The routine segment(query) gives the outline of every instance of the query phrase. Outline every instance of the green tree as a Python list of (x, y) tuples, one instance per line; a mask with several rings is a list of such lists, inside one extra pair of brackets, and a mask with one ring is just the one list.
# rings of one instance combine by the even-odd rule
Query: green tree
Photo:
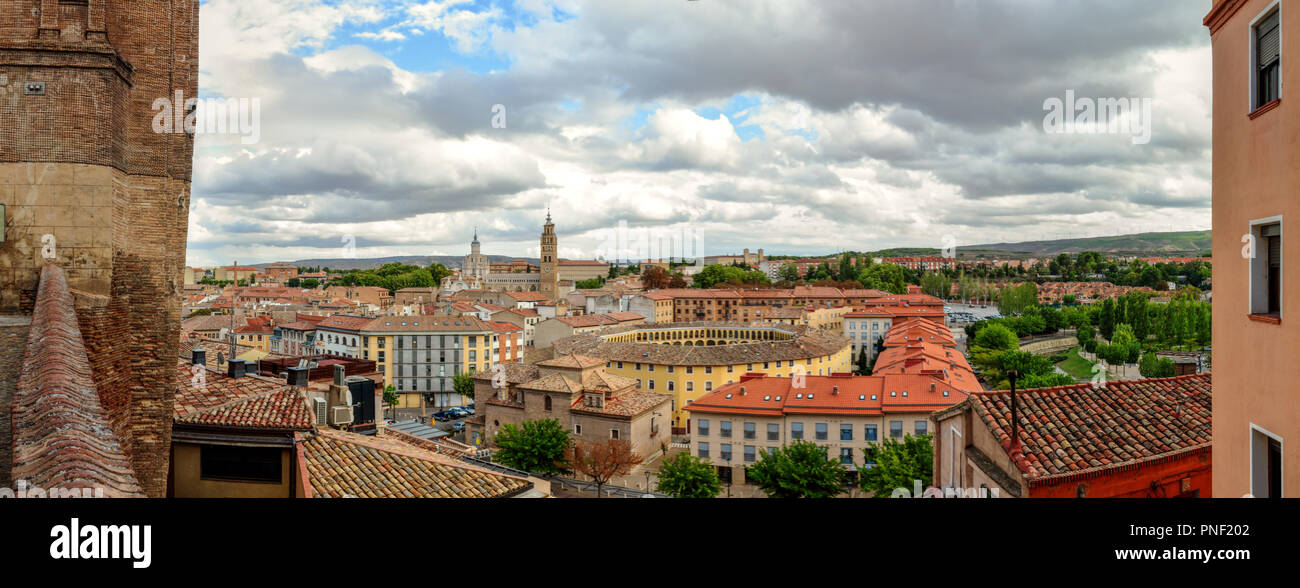
[(693, 286), (697, 288), (711, 288), (720, 284), (748, 285), (763, 284), (769, 284), (770, 280), (764, 273), (758, 270), (748, 270), (729, 265), (711, 265), (706, 267), (694, 276)]
[(494, 439), (497, 449), (493, 454), (493, 460), (513, 468), (536, 473), (551, 474), (558, 473), (569, 468), (565, 455), (572, 441), (567, 430), (556, 419), (524, 420), (520, 426), (508, 423), (499, 428)]
[(440, 263), (433, 263), (427, 268), (429, 272), (432, 282), (431, 286), (436, 286), (440, 285), (443, 279), (453, 274), (452, 271)]
[(827, 448), (808, 441), (796, 441), (787, 446), (760, 453), (759, 461), (748, 470), (747, 478), (769, 496), (777, 498), (830, 498), (839, 494), (847, 480), (847, 473), (841, 464), (827, 458)]
[(1019, 342), (1014, 332), (1002, 324), (992, 324), (980, 330), (971, 343), (972, 347), (998, 351), (1011, 351), (1019, 348)]
[(394, 411), (400, 399), (395, 387), (390, 383), (383, 391), (383, 402), (389, 405)]
[(857, 275), (853, 261), (849, 254), (845, 253), (841, 257), (839, 265), (839, 270), (836, 278), (841, 281), (853, 281), (856, 279)]
[(1076, 338), (1081, 346), (1086, 345), (1086, 342), (1095, 339), (1095, 329), (1089, 325), (1083, 325), (1078, 327), (1076, 334)]
[(916, 480), (920, 480), (922, 488), (928, 487), (932, 482), (933, 460), (933, 450), (932, 439), (930, 434), (915, 436), (908, 434), (901, 441), (887, 437), (873, 448), (876, 466), (860, 472), (859, 485), (865, 491), (872, 491), (877, 498), (891, 497), (895, 489), (901, 488), (909, 490), (913, 488)]
[(1076, 384), (1075, 380), (1068, 375), (1052, 371), (1052, 372), (1037, 374), (1030, 374), (1018, 380), (1018, 388), (1023, 389), (1044, 388), (1073, 385)]
[(907, 286), (906, 277), (902, 267), (894, 264), (874, 264), (862, 270), (857, 279), (865, 288), (881, 290), (896, 294), (903, 294), (907, 292)]
[(473, 378), (469, 373), (458, 373), (453, 376), (453, 387), (456, 392), (463, 397), (472, 400), (474, 399), (474, 390), (475, 386)]
[(778, 271), (778, 278), (783, 281), (790, 282), (798, 282), (801, 278), (797, 266), (793, 263), (787, 263), (782, 265)]
[(692, 456), (687, 452), (681, 452), (672, 457), (665, 459), (659, 469), (656, 489), (660, 492), (678, 498), (714, 498), (721, 492), (722, 488), (716, 468), (703, 459)]
[(1101, 308), (1099, 330), (1103, 337), (1109, 341), (1112, 337), (1117, 323), (1116, 308), (1116, 301), (1112, 298), (1107, 298), (1102, 303)]
[(860, 375), (869, 375), (868, 368), (868, 357), (866, 345), (863, 345), (860, 350), (857, 362), (857, 370), (854, 372)]

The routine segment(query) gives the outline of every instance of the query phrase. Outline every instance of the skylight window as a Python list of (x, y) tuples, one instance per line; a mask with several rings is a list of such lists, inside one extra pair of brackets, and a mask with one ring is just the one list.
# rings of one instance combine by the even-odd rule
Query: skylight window
[(731, 399), (733, 395), (731, 393), (727, 393), (725, 397), (727, 399)]

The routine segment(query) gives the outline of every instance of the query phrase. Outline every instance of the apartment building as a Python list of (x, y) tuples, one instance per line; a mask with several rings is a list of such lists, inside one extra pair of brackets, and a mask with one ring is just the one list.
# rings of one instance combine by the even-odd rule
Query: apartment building
[[(516, 361), (513, 357), (502, 358), (499, 337), (492, 325), (471, 316), (418, 315), (373, 318), (357, 331), (362, 340), (362, 358), (374, 360), (386, 383), (393, 386), (401, 397), (395, 409), (400, 416), (427, 416), (431, 411), (465, 404), (465, 400), (455, 390), (453, 378), (458, 374), (471, 374), (487, 372), (499, 361)], [(512, 345), (511, 350), (521, 349)]]
[[(1287, 247), (1300, 259), (1300, 239), (1287, 244), (1285, 219), (1300, 217), (1300, 205), (1293, 188), (1300, 183), (1300, 167), (1295, 166), (1295, 138), (1300, 132), (1295, 97), (1286, 97), (1282, 81), (1300, 60), (1288, 54), (1283, 38), (1300, 39), (1300, 4), (1289, 0), (1217, 0), (1204, 20), (1212, 39), (1213, 89), (1213, 353), (1216, 385), (1227, 393), (1218, 394), (1213, 405), (1214, 439), (1213, 487), (1215, 496), (1300, 497), (1300, 395), (1295, 384), (1300, 374), (1294, 351), (1300, 348), (1300, 329), (1291, 321), (1300, 314), (1300, 270), (1285, 274)], [(1291, 308), (1293, 319), (1285, 318)]]
[(628, 311), (637, 313), (644, 317), (647, 323), (668, 323), (673, 321), (673, 297), (653, 292), (635, 294), (628, 302)]
[(843, 335), (851, 341), (855, 362), (864, 348), (870, 361), (878, 352), (876, 343), (888, 337), (892, 326), (917, 321), (929, 323), (946, 332), (945, 322), (946, 316), (941, 308), (936, 309), (928, 306), (870, 306), (843, 315)]
[(854, 376), (847, 374), (805, 377), (801, 387), (794, 378), (773, 377), (762, 374), (745, 374), (740, 380), (701, 397), (685, 408), (691, 415), (690, 452), (716, 466), (722, 479), (743, 484), (745, 468), (757, 462), (759, 455), (799, 440), (811, 441), (826, 448), (828, 456), (854, 472), (875, 466), (874, 446), (886, 436), (901, 440), (904, 436), (930, 434), (930, 414), (964, 401), (968, 393), (930, 377), (894, 374), (883, 376)]

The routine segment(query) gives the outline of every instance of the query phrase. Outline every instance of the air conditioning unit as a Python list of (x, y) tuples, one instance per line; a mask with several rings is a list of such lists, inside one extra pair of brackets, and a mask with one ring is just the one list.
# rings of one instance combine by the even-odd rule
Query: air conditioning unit
[(347, 425), (353, 423), (353, 408), (350, 406), (335, 406), (331, 408), (332, 412), (332, 425)]
[(316, 424), (319, 426), (324, 426), (328, 424), (328, 402), (323, 398), (313, 398), (313, 406), (316, 417)]

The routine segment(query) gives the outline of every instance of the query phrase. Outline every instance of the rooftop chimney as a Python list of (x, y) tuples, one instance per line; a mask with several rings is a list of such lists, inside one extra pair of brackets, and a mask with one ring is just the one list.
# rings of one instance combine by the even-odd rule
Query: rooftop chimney
[(228, 361), (227, 370), (227, 375), (232, 378), (243, 378), (246, 372), (245, 360), (236, 359), (232, 359)]
[(308, 386), (308, 369), (304, 367), (295, 367), (289, 367), (287, 371), (287, 384), (291, 386), (300, 387), (304, 388)]
[(837, 395), (838, 393), (838, 386), (836, 385), (837, 386), (833, 386), (832, 393), (833, 395)]
[(334, 385), (342, 386), (345, 385), (345, 366), (337, 364), (333, 368), (333, 381)]
[(200, 348), (196, 347), (191, 350), (191, 363), (195, 365), (206, 365), (206, 351)]

